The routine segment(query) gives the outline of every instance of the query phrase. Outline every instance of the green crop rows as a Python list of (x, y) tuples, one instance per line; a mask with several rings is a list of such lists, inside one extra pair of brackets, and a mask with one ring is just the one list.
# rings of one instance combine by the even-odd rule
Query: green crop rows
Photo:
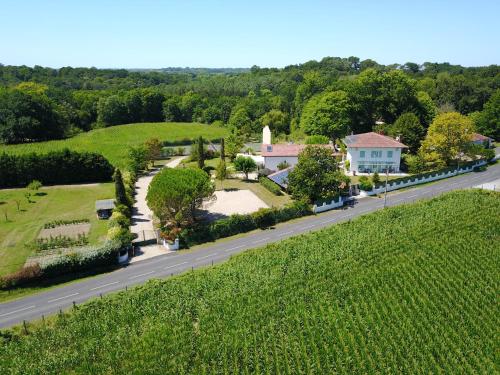
[(405, 373), (409, 374), (472, 373), (492, 374), (498, 371), (500, 248), (500, 194), (475, 190), (452, 193), (430, 201), (385, 210), (313, 234), (301, 236), (243, 254), (222, 265), (190, 273), (165, 281), (156, 280), (135, 289), (83, 305), (57, 319), (47, 327), (29, 328), (30, 335), (6, 335), (0, 349), (0, 373), (164, 373), (185, 374), (287, 373), (348, 374)]

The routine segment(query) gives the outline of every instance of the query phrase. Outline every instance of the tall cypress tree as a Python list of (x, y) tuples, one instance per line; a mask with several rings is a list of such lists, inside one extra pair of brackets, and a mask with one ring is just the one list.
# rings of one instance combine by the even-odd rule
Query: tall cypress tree
[(197, 143), (198, 149), (198, 167), (201, 169), (203, 169), (205, 165), (204, 162), (205, 155), (204, 154), (204, 149), (203, 140), (202, 136), (199, 136), (198, 141), (198, 145)]
[(225, 142), (224, 138), (221, 138), (220, 152), (220, 156), (221, 160), (225, 162)]
[(124, 205), (128, 207), (129, 207), (130, 204), (127, 198), (125, 188), (123, 181), (122, 176), (120, 169), (116, 168), (114, 173), (113, 178), (115, 185), (115, 189), (116, 205)]

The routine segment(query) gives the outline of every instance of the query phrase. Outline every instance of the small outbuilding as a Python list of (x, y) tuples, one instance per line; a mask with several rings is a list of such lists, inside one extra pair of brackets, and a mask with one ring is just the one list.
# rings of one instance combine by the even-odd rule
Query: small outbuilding
[(109, 219), (109, 218), (112, 214), (113, 209), (115, 208), (115, 203), (114, 199), (107, 199), (103, 200), (97, 200), (95, 203), (95, 207), (98, 219)]

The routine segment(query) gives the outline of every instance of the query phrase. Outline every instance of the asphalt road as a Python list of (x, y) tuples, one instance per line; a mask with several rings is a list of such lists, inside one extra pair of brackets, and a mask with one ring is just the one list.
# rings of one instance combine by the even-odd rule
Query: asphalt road
[[(383, 208), (384, 198), (368, 197), (354, 201), (352, 205), (278, 225), (274, 228), (202, 246), (193, 251), (181, 251), (177, 253), (160, 256), (132, 264), (112, 272), (16, 300), (0, 304), (0, 327), (6, 327), (52, 314), (72, 307), (73, 303), (79, 304), (89, 299), (137, 285), (153, 278), (164, 278), (191, 270), (193, 268), (203, 267), (224, 261), (234, 254), (240, 253), (248, 249), (258, 247), (300, 234), (324, 228)], [(387, 194), (387, 206), (394, 206), (436, 196), (448, 191), (473, 187), (500, 179), (500, 164), (489, 167), (487, 171), (462, 175), (429, 184), (392, 192)]]

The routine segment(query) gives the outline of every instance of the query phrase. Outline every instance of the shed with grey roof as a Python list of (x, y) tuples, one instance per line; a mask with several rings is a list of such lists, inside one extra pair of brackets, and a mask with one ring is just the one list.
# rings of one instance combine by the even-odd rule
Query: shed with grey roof
[(97, 215), (99, 219), (107, 219), (112, 215), (112, 211), (115, 207), (115, 203), (114, 199), (106, 199), (102, 200), (97, 200), (95, 203), (95, 207)]

